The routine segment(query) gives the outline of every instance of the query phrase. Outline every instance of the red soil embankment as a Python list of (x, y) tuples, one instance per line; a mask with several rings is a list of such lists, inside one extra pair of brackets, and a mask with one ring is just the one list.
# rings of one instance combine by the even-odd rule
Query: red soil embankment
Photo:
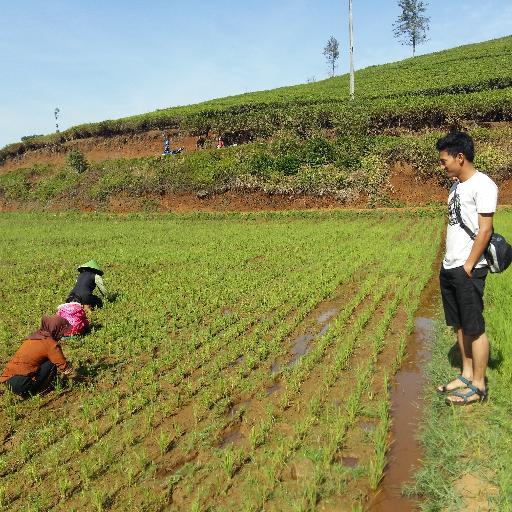
[[(95, 162), (111, 159), (135, 158), (160, 155), (163, 150), (163, 132), (158, 130), (140, 133), (120, 135), (109, 137), (92, 137), (84, 139), (79, 139), (55, 145), (29, 151), (19, 156), (7, 159), (5, 163), (0, 166), (0, 174), (22, 167), (28, 167), (32, 165), (48, 163), (60, 165), (64, 163), (68, 152), (74, 149), (78, 149), (86, 156), (87, 160)], [(198, 137), (191, 136), (174, 138), (171, 133), (171, 148), (184, 147), (187, 152), (196, 150), (196, 144)]]
[[(344, 205), (333, 196), (285, 195), (267, 194), (263, 192), (245, 192), (229, 191), (222, 193), (212, 193), (200, 199), (195, 192), (185, 193), (169, 193), (163, 196), (153, 196), (137, 197), (122, 193), (110, 198), (106, 207), (108, 211), (123, 212), (131, 212), (150, 209), (160, 211), (188, 212), (193, 211), (238, 211), (323, 209), (348, 207), (353, 208), (364, 208), (368, 206), (368, 199), (364, 194)], [(70, 141), (62, 144), (30, 151), (24, 154), (7, 160), (0, 168), (0, 174), (22, 167), (27, 167), (37, 163), (63, 164), (69, 151), (79, 148), (89, 161), (143, 157), (162, 154), (163, 144), (163, 131), (155, 130), (144, 133), (106, 137), (95, 137)], [(419, 179), (412, 167), (408, 164), (396, 163), (391, 170), (389, 184), (383, 191), (383, 200), (376, 201), (375, 206), (423, 206), (435, 203), (445, 203), (448, 191), (434, 179), (427, 181)], [(99, 205), (87, 199), (78, 197), (70, 199), (64, 198), (54, 200), (44, 208), (52, 211), (72, 209), (87, 211), (105, 209), (105, 205)], [(187, 152), (197, 151), (196, 142), (198, 138), (193, 136), (181, 137), (170, 132), (172, 148), (184, 147)], [(499, 183), (500, 191), (499, 204), (512, 204), (512, 179)], [(42, 205), (12, 202), (5, 202), (0, 205), (2, 211), (35, 209)], [(210, 137), (207, 143), (211, 146), (215, 144), (215, 139)]]

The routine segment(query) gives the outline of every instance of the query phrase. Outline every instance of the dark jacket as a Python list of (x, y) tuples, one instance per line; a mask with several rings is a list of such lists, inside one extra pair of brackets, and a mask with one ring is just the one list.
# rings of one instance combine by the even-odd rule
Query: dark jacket
[(78, 302), (85, 304), (89, 303), (93, 296), (93, 292), (96, 286), (95, 277), (96, 276), (95, 272), (89, 270), (85, 270), (80, 272), (77, 278), (76, 283), (69, 296), (76, 298)]

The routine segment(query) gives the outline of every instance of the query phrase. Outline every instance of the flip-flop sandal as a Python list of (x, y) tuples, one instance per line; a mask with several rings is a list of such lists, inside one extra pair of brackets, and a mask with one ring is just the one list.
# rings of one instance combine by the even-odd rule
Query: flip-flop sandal
[[(451, 400), (448, 398), (445, 399), (445, 403), (450, 406), (465, 406), (470, 405), (476, 403), (480, 403), (484, 402), (487, 398), (487, 390), (483, 391), (476, 387), (471, 384), (468, 385), (469, 391), (465, 393), (455, 391), (450, 393), (450, 396), (454, 396), (462, 398), (464, 400)], [(467, 400), (475, 395), (479, 395), (477, 400)]]
[(458, 389), (469, 387), (471, 386), (471, 381), (463, 376), (464, 375), (460, 375), (454, 379), (452, 380), (458, 380), (464, 384), (451, 389), (447, 389), (447, 384), (443, 386), (442, 385), (442, 389), (436, 388), (436, 392), (441, 395), (443, 395), (447, 393), (450, 393)]

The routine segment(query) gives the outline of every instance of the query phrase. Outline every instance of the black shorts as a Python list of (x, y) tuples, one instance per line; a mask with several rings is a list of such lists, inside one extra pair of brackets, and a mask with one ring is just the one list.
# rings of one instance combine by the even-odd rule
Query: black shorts
[(483, 303), (483, 297), (485, 285), (485, 281), (488, 271), (488, 267), (474, 269), (471, 279), (467, 274), (462, 266), (450, 269), (445, 269), (441, 266), (440, 277), (440, 285), (446, 324), (455, 328), (462, 328), (464, 334), (472, 336), (479, 336), (485, 332), (485, 323), (483, 315), (484, 304)]

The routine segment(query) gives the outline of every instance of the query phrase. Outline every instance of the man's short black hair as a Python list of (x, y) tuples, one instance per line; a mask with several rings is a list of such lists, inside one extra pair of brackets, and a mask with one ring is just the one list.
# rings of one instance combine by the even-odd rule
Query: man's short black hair
[(472, 138), (466, 133), (458, 131), (453, 131), (438, 140), (436, 144), (437, 151), (445, 151), (450, 155), (454, 157), (461, 153), (462, 153), (469, 162), (473, 162), (474, 156), (474, 143)]

